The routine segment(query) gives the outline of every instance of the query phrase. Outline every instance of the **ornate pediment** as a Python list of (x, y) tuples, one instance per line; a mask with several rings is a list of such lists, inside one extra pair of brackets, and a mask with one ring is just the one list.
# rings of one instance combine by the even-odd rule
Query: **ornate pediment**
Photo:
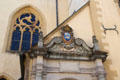
[(74, 37), (72, 28), (71, 28), (67, 25), (68, 26), (64, 26), (61, 30), (61, 36), (55, 37), (47, 44), (44, 44), (43, 40), (43, 36), (42, 32), (40, 32), (38, 44), (34, 47), (28, 52), (30, 57), (33, 58), (41, 55), (45, 57), (45, 58), (60, 59), (65, 59), (80, 60), (94, 60), (98, 58), (101, 58), (104, 62), (107, 56), (107, 52), (101, 51), (100, 50), (98, 45), (98, 41), (94, 35), (93, 38), (93, 46), (92, 48), (87, 45), (85, 41), (79, 38), (76, 38)]
[(67, 25), (68, 26), (64, 26), (61, 30), (61, 36), (60, 37), (56, 37), (52, 39), (50, 43), (48, 43), (46, 47), (48, 48), (48, 52), (51, 52), (53, 54), (68, 55), (73, 55), (86, 56), (90, 56), (92, 53), (91, 49), (85, 42), (85, 41), (79, 38), (75, 38), (73, 35), (73, 31), (72, 28), (71, 28)]

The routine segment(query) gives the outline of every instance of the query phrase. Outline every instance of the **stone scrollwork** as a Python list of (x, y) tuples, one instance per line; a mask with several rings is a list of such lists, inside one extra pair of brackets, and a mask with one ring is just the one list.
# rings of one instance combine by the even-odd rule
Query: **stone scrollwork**
[[(62, 42), (63, 43), (57, 43), (53, 45), (51, 45), (51, 48), (49, 45), (49, 51), (53, 53), (67, 54), (74, 54), (83, 56), (87, 56), (93, 53), (91, 51), (90, 49), (84, 41), (82, 40), (82, 42), (77, 40), (81, 40), (81, 39), (78, 39), (74, 41), (76, 41), (76, 45), (75, 42), (70, 45), (67, 45)], [(51, 43), (50, 42), (50, 44), (51, 44)], [(52, 42), (52, 44), (53, 44), (53, 43)], [(80, 43), (81, 43), (81, 44), (80, 45)]]
[[(67, 27), (65, 28), (66, 27), (62, 28), (62, 34), (61, 35), (63, 36), (59, 37), (56, 37), (52, 39), (50, 43), (47, 44), (48, 52), (51, 52), (53, 54), (59, 53), (61, 55), (67, 55), (65, 54), (70, 55), (77, 55), (84, 56), (88, 56), (92, 54), (91, 48), (85, 43), (85, 41), (79, 38), (77, 38), (75, 39), (73, 35), (72, 28), (69, 28), (69, 26), (65, 26)], [(67, 33), (71, 35), (66, 36), (68, 35), (64, 35), (64, 33)], [(63, 31), (64, 30), (66, 31)]]
[(70, 49), (74, 48), (74, 45), (76, 44), (72, 43), (68, 45), (67, 45), (63, 43), (65, 49), (70, 50)]
[(76, 45), (81, 46), (82, 46), (88, 51), (90, 51), (90, 47), (85, 43), (85, 41), (79, 38), (75, 39), (75, 41)]
[(61, 43), (62, 42), (62, 38), (60, 37), (56, 37), (52, 39), (50, 43), (48, 43), (46, 47), (48, 48), (52, 46), (53, 44), (57, 43)]

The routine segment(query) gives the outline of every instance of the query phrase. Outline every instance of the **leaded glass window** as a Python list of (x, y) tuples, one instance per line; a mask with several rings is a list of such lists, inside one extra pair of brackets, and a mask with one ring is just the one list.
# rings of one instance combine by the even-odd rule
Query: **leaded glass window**
[(39, 36), (38, 38), (39, 34), (38, 29), (36, 29), (34, 33), (33, 31), (32, 43), (32, 45), (33, 47), (36, 43), (37, 45), (38, 39), (39, 41)]
[(20, 41), (21, 37), (21, 32), (19, 27), (16, 27), (16, 30), (13, 31), (12, 36), (11, 49), (12, 50), (19, 50)]
[(30, 43), (31, 37), (31, 33), (27, 27), (26, 29), (23, 33), (22, 44), (22, 50), (29, 50), (30, 48)]
[(37, 44), (39, 35), (40, 27), (40, 22), (38, 18), (32, 13), (25, 13), (21, 14), (18, 18), (17, 16), (15, 23), (13, 27), (12, 35), (11, 44), (11, 48), (10, 46), (11, 51), (24, 51), (28, 50), (33, 46), (36, 44)]

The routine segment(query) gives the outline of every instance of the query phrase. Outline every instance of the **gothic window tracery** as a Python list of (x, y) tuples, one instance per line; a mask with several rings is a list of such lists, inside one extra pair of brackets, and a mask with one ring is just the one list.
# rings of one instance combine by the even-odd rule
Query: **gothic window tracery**
[(10, 50), (13, 51), (24, 51), (29, 50), (31, 46), (34, 46), (38, 41), (39, 32), (41, 28), (40, 27), (40, 21), (36, 16), (34, 13), (30, 13), (30, 12), (28, 13), (24, 13), (20, 15), (20, 16), (16, 18), (14, 25), (12, 28), (12, 35), (11, 40), (12, 38), (11, 43)]
[(39, 38), (39, 33), (38, 29), (34, 29), (36, 30), (33, 32), (32, 45), (32, 46), (36, 44), (38, 42)]

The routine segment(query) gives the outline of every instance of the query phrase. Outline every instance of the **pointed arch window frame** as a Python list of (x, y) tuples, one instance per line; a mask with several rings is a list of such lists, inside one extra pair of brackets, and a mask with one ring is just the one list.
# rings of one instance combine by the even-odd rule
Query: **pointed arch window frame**
[[(21, 52), (21, 51), (26, 51), (26, 50), (22, 50), (22, 43), (23, 43), (23, 35), (26, 28), (29, 28), (30, 31), (30, 44), (29, 44), (30, 46), (29, 49), (33, 46), (35, 46), (32, 43), (33, 42), (33, 34), (37, 28), (39, 34), (40, 31), (41, 30), (40, 21), (38, 18), (36, 22), (36, 25), (32, 25), (32, 26), (29, 25), (23, 25), (24, 26), (22, 30), (22, 27), (18, 21), (18, 18), (16, 18), (16, 23), (18, 23), (18, 25), (15, 24), (13, 27), (11, 31), (12, 31), (11, 39), (13, 37), (13, 33), (16, 30), (17, 27), (19, 27), (20, 28), (20, 32), (21, 32), (21, 38), (19, 43), (19, 49), (18, 50), (12, 50), (11, 47), (12, 46), (12, 39), (10, 40), (10, 47), (9, 47), (9, 50), (10, 52)], [(32, 14), (34, 14), (33, 12)], [(34, 21), (34, 18), (33, 21)], [(30, 13), (31, 14), (31, 13)], [(22, 14), (21, 14), (22, 15)], [(33, 27), (32, 27), (33, 26)], [(28, 49), (27, 50), (28, 50)]]

